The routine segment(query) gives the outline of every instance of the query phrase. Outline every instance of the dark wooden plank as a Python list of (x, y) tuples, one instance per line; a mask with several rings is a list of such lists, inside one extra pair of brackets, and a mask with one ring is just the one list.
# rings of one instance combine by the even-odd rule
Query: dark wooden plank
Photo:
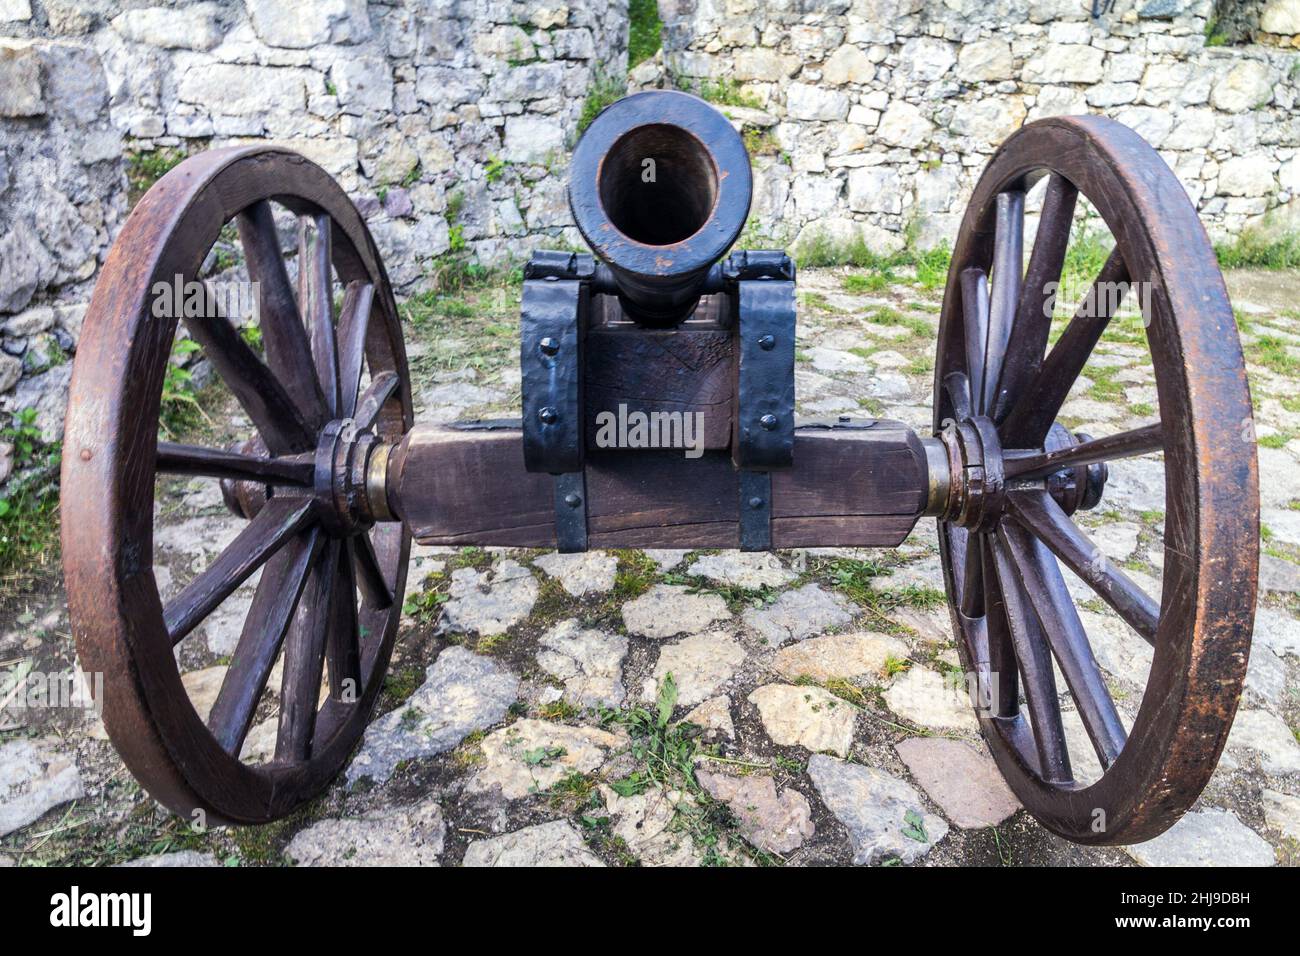
[(354, 704), (359, 698), (361, 690), (361, 655), (357, 598), (357, 586), (353, 544), (365, 536), (344, 540), (340, 549), (335, 581), (330, 594), (330, 613), (327, 652), (328, 676), (331, 700)]
[[(417, 426), (394, 453), (389, 472), (390, 498), (418, 541), (429, 543), (554, 547), (553, 478), (525, 471), (518, 429), (468, 430), (445, 426)], [(923, 508), (927, 484), (924, 454), (913, 432), (897, 422), (882, 422), (868, 429), (797, 428), (793, 468), (772, 473), (774, 546), (891, 546), (904, 540)], [(691, 460), (680, 451), (592, 452), (587, 469), (589, 543), (591, 547), (738, 547), (738, 480), (726, 452), (710, 452)]]
[(702, 447), (710, 450), (727, 448), (731, 439), (733, 407), (732, 332), (726, 329), (688, 324), (675, 330), (657, 331), (625, 323), (590, 329), (585, 341), (585, 412), (586, 444), (589, 449), (597, 449), (598, 417), (607, 412), (618, 418), (621, 408), (625, 414), (640, 413), (700, 414), (703, 438)]
[(376, 424), (384, 404), (398, 388), (401, 379), (393, 372), (386, 371), (378, 374), (356, 404), (354, 414), (356, 427), (360, 430), (367, 430)]

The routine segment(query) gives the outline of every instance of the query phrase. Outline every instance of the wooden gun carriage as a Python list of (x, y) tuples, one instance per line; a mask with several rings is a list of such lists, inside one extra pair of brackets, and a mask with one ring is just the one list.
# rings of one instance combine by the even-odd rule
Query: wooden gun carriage
[[(954, 245), (937, 338), (931, 430), (871, 419), (795, 423), (795, 266), (783, 252), (730, 251), (747, 218), (752, 180), (744, 144), (721, 113), (685, 93), (638, 93), (604, 110), (575, 149), (570, 206), (593, 254), (537, 252), (526, 266), (521, 312), (522, 419), (416, 426), (398, 310), (376, 247), (356, 207), (320, 167), (270, 145), (213, 150), (185, 161), (156, 184), (134, 209), (109, 255), (90, 306), (72, 380), (62, 484), (66, 583), (82, 667), (105, 675), (104, 723), (128, 766), (154, 796), (177, 812), (242, 824), (278, 819), (327, 785), (350, 755), (375, 705), (398, 628), (410, 542), (557, 548), (783, 548), (899, 545), (921, 518), (934, 518), (960, 660), (981, 688), (976, 705), (982, 732), (1011, 789), (1044, 826), (1074, 842), (1114, 844), (1149, 839), (1173, 823), (1205, 786), (1227, 737), (1244, 679), (1257, 586), (1258, 506), (1251, 406), (1234, 319), (1209, 242), (1183, 189), (1158, 155), (1133, 131), (1099, 116), (1055, 117), (1028, 124), (1002, 144), (978, 182)], [(1071, 432), (1056, 419), (1113, 315), (1114, 297), (1093, 294), (1051, 342), (1052, 304), (1081, 196), (1092, 204), (1116, 240), (1094, 289), (1142, 286), (1160, 418), (1150, 425), (1097, 438)], [(206, 254), (229, 223), (236, 225), (250, 277), (258, 285), (262, 355), (217, 311), (182, 320), (256, 429), (235, 449), (202, 448), (159, 440), (160, 395), (178, 320), (150, 307), (156, 282), (202, 279)], [(1106, 501), (1107, 461), (1163, 451), (1166, 480), (1163, 591), (1151, 596), (1094, 546), (1073, 517)], [(152, 563), (156, 476), (210, 475), (245, 525), (221, 555), (168, 602), (161, 598)], [(173, 649), (259, 568), (262, 573), (225, 681), (205, 721), (184, 692)], [(1155, 649), (1147, 686), (1133, 721), (1122, 720), (1092, 649), (1063, 568)], [(611, 447), (599, 423), (630, 415), (699, 421), (691, 448)], [(239, 757), (277, 661), (282, 665), (275, 758), (258, 764)], [(1076, 780), (1062, 719), (1066, 691), (1104, 771), (1094, 782)], [(272, 204), (300, 218), (297, 289), (289, 278)], [(1041, 188), (1036, 233), (1026, 260), (1026, 194)]]

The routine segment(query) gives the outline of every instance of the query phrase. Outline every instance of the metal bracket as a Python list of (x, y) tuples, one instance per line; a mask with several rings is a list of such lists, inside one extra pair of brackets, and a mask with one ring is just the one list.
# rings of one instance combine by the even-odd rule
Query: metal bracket
[(558, 549), (563, 552), (586, 550), (587, 535), (583, 427), (583, 344), (589, 283), (596, 269), (591, 255), (542, 251), (534, 254), (525, 268), (521, 308), (521, 354), (522, 440), (526, 471), (555, 475), (555, 521)]
[(741, 551), (765, 551), (771, 549), (771, 519), (772, 513), (771, 490), (771, 476), (769, 472), (743, 471), (739, 471), (739, 546)]
[(737, 388), (733, 459), (738, 469), (766, 469), (789, 467), (793, 462), (794, 418), (795, 300), (792, 262), (784, 254), (746, 252), (731, 256), (731, 271), (740, 277), (735, 281)]

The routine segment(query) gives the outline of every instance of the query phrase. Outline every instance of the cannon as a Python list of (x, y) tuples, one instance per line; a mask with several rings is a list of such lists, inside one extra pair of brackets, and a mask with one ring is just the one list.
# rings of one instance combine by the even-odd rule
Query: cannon
[[(1160, 156), (1133, 131), (1100, 116), (1049, 117), (1023, 126), (995, 152), (977, 183), (954, 243), (939, 321), (930, 429), (875, 419), (794, 420), (796, 268), (784, 251), (733, 250), (748, 215), (752, 174), (742, 140), (714, 107), (682, 92), (642, 92), (604, 109), (575, 148), (569, 189), (573, 217), (592, 252), (535, 252), (525, 268), (520, 318), (521, 419), (416, 425), (398, 309), (376, 246), (357, 208), (321, 168), (274, 145), (216, 149), (185, 160), (140, 199), (103, 265), (73, 369), (62, 478), (64, 563), (71, 618), (83, 667), (104, 674), (103, 721), (128, 767), (153, 796), (176, 812), (249, 825), (283, 817), (329, 783), (354, 749), (380, 693), (401, 614), (410, 542), (561, 549), (897, 547), (921, 519), (935, 520), (952, 627), (983, 735), (1011, 790), (1048, 830), (1083, 844), (1122, 844), (1155, 837), (1189, 807), (1213, 772), (1241, 696), (1254, 614), (1258, 540), (1257, 468), (1243, 356), (1222, 276), (1191, 202)], [(1126, 293), (1141, 297), (1160, 413), (1152, 424), (1097, 437), (1071, 432), (1057, 420)], [(1109, 461), (1159, 452), (1165, 464), (1162, 591), (1152, 595), (1090, 542), (1074, 516), (1106, 504)], [(246, 523), (223, 552), (166, 602), (152, 565), (156, 478), (177, 473), (220, 481), (226, 505)], [(234, 448), (195, 447), (159, 438), (160, 394), (180, 321), (247, 414), (253, 431)], [(177, 316), (155, 308), (157, 283), (202, 281), (208, 251), (232, 224), (259, 295), (260, 350), (214, 306)], [(206, 719), (193, 708), (178, 674), (176, 646), (259, 569), (260, 579), (223, 685)], [(1154, 655), (1144, 694), (1131, 722), (1115, 707), (1078, 607), (1102, 601)], [(1106, 223), (1116, 244), (1075, 314), (1053, 338), (1051, 316), (1077, 209), (1086, 201)], [(280, 667), (275, 757), (260, 763), (241, 759), (242, 745)], [(1063, 717), (1067, 700), (1102, 768), (1095, 780), (1075, 772)], [(609, 426), (621, 415), (683, 426), (674, 441), (634, 441)], [(297, 283), (290, 280), (274, 209), (298, 218)], [(1030, 191), (1038, 208), (1033, 241), (1026, 240)]]

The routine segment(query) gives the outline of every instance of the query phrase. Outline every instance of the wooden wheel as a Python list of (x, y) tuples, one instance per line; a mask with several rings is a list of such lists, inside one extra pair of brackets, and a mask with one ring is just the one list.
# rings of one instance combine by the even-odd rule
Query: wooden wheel
[[(937, 349), (934, 423), (956, 477), (938, 529), (946, 587), (963, 662), (979, 679), (981, 728), (1007, 781), (1028, 810), (1050, 830), (1075, 842), (1111, 845), (1146, 840), (1165, 830), (1194, 801), (1211, 775), (1233, 719), (1245, 674), (1255, 599), (1258, 550), (1258, 493), (1250, 398), (1234, 319), (1211, 246), (1182, 187), (1155, 151), (1130, 129), (1100, 116), (1050, 118), (1024, 126), (999, 149), (977, 185), (962, 224), (947, 282)], [(1069, 433), (1057, 420), (1068, 395), (1113, 320), (1121, 282), (1140, 300), (1158, 401), (1158, 420), (1099, 438)], [(1162, 594), (1148, 594), (1093, 544), (1072, 518), (1076, 512), (1106, 501), (1107, 460), (1163, 453), (1165, 489)], [(1071, 571), (1127, 625), (1125, 639), (1153, 644), (1153, 659), (1140, 705), (1129, 722), (1120, 716), (1061, 566)], [(1083, 302), (1050, 348), (1053, 283), (1061, 277), (1076, 207), (1093, 206), (1116, 242)], [(1093, 754), (1069, 752), (1062, 702), (1082, 723), (1099, 766), (1096, 780), (1076, 772)], [(1043, 188), (1037, 233), (1022, 269), (1026, 192)], [(1052, 658), (1066, 686), (1057, 686)]]
[[(135, 208), (109, 254), (90, 305), (72, 379), (63, 471), (63, 550), (69, 606), (83, 668), (104, 674), (104, 719), (109, 735), (133, 773), (157, 799), (179, 813), (218, 822), (260, 822), (282, 816), (321, 789), (335, 775), (358, 739), (379, 693), (398, 625), (410, 536), (366, 490), (367, 471), (382, 471), (388, 450), (413, 424), (407, 366), (396, 307), (376, 247), (353, 204), (323, 170), (299, 156), (273, 147), (216, 149), (187, 160), (157, 183)], [(159, 442), (160, 395), (177, 325), (176, 312), (159, 307), (156, 291), (200, 279), (205, 258), (227, 224), (234, 224), (257, 295), (262, 356), (219, 310), (211, 286), (204, 287), (202, 315), (184, 317), (187, 329), (257, 430), (235, 451)], [(155, 475), (199, 475), (222, 481), (227, 504), (248, 522), (224, 551), (165, 604), (160, 596), (153, 564)], [(181, 683), (174, 648), (259, 568), (261, 574), (231, 663), (206, 723), (195, 710)], [(254, 719), (270, 707), (264, 691), (279, 659), (283, 658), (275, 758), (263, 764), (240, 761), (241, 749)], [(298, 290), (291, 285), (278, 234), (275, 209), (298, 218)]]

